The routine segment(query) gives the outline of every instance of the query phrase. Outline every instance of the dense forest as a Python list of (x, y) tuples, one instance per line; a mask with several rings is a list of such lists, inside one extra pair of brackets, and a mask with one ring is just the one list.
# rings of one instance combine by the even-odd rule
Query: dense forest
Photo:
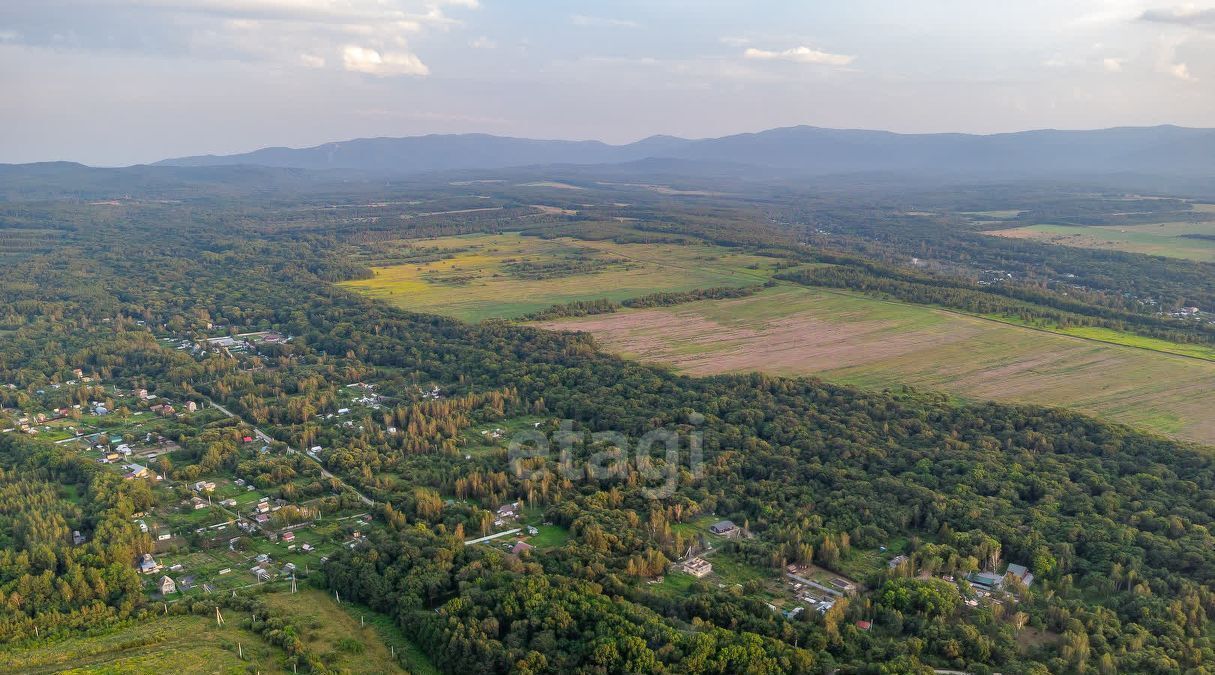
[[(1210, 452), (1055, 409), (957, 402), (911, 389), (868, 392), (814, 380), (749, 375), (691, 378), (603, 354), (587, 336), (548, 332), (499, 321), (472, 324), (400, 311), (332, 285), (367, 273), (368, 243), (410, 236), (510, 229), (509, 210), (461, 218), (331, 215), (326, 196), (97, 206), (65, 200), (0, 207), (0, 230), (41, 228), (58, 233), (51, 251), (26, 247), (0, 270), (0, 385), (0, 405), (16, 409), (81, 368), (105, 381), (215, 400), (270, 432), (279, 448), (321, 446), (325, 468), (376, 502), (368, 542), (331, 558), (313, 581), (387, 614), (447, 672), (919, 673), (941, 668), (1010, 673), (1213, 672), (1215, 599), (1215, 467)], [(140, 481), (123, 481), (47, 442), (7, 433), (0, 436), (0, 640), (28, 643), (73, 631), (151, 619), (133, 566), (148, 543), (130, 519), (152, 499)], [(797, 282), (848, 287), (981, 312), (1009, 312), (1061, 322), (1086, 321), (1179, 339), (1210, 340), (1210, 336), (1095, 297), (1065, 301), (1045, 286), (977, 290), (950, 272), (935, 276), (860, 256), (862, 247), (799, 241), (795, 229), (776, 223), (732, 227), (730, 209), (667, 211), (655, 200), (656, 219), (629, 227), (577, 217), (526, 223), (533, 235), (712, 241), (825, 266), (792, 276)], [(649, 581), (701, 542), (685, 525), (707, 514), (733, 519), (748, 535), (720, 545), (734, 559), (776, 575), (792, 563), (840, 570), (897, 541), (905, 541), (905, 562), (865, 574), (862, 593), (821, 612), (779, 613), (739, 589), (694, 581), (683, 594), (660, 593)], [(460, 435), (474, 424), (525, 416), (546, 432), (567, 419), (571, 460), (590, 463), (612, 453), (599, 431), (638, 438), (655, 429), (701, 438), (702, 466), (655, 455), (643, 466), (623, 463), (607, 476), (563, 472), (554, 460), (512, 461), (502, 452), (465, 454)], [(180, 439), (183, 449), (164, 473), (181, 480), (239, 463), (270, 487), (302, 472), (317, 495), (354, 499), (297, 455), (250, 456), (221, 423)], [(487, 505), (518, 499), (570, 533), (569, 542), (541, 556), (462, 544), (465, 536), (487, 531)], [(236, 332), (271, 329), (293, 338), (259, 352), (253, 367), (215, 349), (196, 357), (161, 338), (201, 339), (219, 327)], [(349, 382), (375, 382), (395, 397), (379, 416), (346, 427), (319, 424)], [(1037, 578), (1029, 588), (1012, 584), (1000, 603), (983, 602), (967, 582), (946, 583), (1011, 562), (1028, 566)], [(1204, 300), (1208, 284), (1187, 285), (1193, 268), (1135, 277), (1147, 292)], [(697, 293), (654, 295), (621, 304), (642, 307), (751, 292), (711, 289)], [(553, 309), (547, 316), (615, 310), (616, 304), (587, 304)], [(324, 671), (303, 645), (289, 645), (300, 670)], [(930, 233), (912, 237), (930, 247), (967, 251)], [(527, 276), (557, 273), (520, 264), (512, 272)], [(73, 529), (90, 534), (84, 546), (71, 545)], [(438, 400), (419, 394), (430, 385), (443, 388)], [(1099, 274), (1120, 274), (1116, 255)]]

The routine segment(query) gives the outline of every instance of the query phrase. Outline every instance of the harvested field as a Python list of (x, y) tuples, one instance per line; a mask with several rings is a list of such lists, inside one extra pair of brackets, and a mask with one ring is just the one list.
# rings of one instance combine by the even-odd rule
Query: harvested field
[(758, 370), (783, 375), (817, 375), (829, 380), (878, 389), (905, 384), (942, 391), (967, 399), (1056, 405), (1185, 439), (1215, 444), (1215, 362), (1173, 355), (1043, 332), (921, 306), (883, 301), (852, 294), (801, 287), (778, 287), (747, 298), (701, 302), (543, 323), (549, 328), (592, 332), (603, 347), (631, 358), (671, 365), (684, 374), (702, 375)]

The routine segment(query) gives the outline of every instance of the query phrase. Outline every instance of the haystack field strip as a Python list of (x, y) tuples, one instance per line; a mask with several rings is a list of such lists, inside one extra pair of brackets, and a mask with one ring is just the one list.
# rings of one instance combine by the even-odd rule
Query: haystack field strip
[(698, 302), (663, 308), (636, 310), (536, 324), (551, 329), (584, 331), (593, 334), (602, 347), (633, 359), (668, 365), (691, 376), (754, 371), (790, 376), (810, 375), (869, 388), (893, 387), (903, 384), (946, 392), (963, 399), (1029, 403), (1064, 407), (1182, 439), (1215, 445), (1215, 362), (1189, 358), (1043, 332), (933, 308), (874, 299), (845, 292), (782, 285), (747, 298)]
[[(566, 238), (546, 239), (510, 234), (498, 234), (402, 241), (393, 245), (453, 250), (452, 256), (434, 262), (373, 268), (374, 278), (342, 283), (347, 287), (411, 311), (441, 314), (472, 322), (490, 318), (515, 318), (555, 305), (581, 300), (608, 299), (617, 301), (660, 292), (755, 285), (766, 281), (774, 272), (775, 259), (739, 253), (711, 245), (621, 244), (608, 241), (589, 241)], [(524, 279), (512, 277), (502, 268), (513, 259), (534, 262), (556, 261), (579, 252), (595, 254), (614, 264), (602, 271), (543, 279)], [(443, 283), (444, 278), (463, 277), (461, 283)]]
[(1168, 222), (1141, 225), (1095, 226), (1072, 226), (1041, 224), (1010, 229), (992, 230), (985, 234), (1007, 238), (1028, 239), (1072, 247), (1114, 250), (1207, 262), (1215, 262), (1215, 239), (1188, 238), (1182, 235), (1201, 235), (1215, 237), (1215, 222)]

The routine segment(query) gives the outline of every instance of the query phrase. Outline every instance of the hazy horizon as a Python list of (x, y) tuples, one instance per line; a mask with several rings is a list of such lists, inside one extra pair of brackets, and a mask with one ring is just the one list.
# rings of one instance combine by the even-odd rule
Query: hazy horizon
[(12, 0), (0, 6), (0, 84), (9, 95), (0, 105), (0, 123), (7, 131), (0, 163), (63, 160), (116, 167), (180, 156), (245, 152), (264, 147), (305, 147), (356, 138), (456, 133), (626, 143), (657, 134), (704, 139), (796, 125), (919, 133), (1003, 133), (1039, 129), (1089, 129), (1167, 124), (1215, 128), (1215, 4), (1141, 0), (1006, 3), (792, 2), (760, 1), (583, 2), (471, 0)]

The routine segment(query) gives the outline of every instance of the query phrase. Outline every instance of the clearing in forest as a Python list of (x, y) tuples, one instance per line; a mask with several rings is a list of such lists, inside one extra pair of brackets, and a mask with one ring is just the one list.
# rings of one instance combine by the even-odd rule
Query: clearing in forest
[(623, 300), (659, 292), (675, 292), (717, 287), (735, 287), (761, 284), (772, 276), (777, 259), (740, 253), (707, 244), (654, 243), (638, 244), (563, 238), (547, 239), (514, 234), (476, 235), (392, 242), (377, 245), (392, 250), (376, 251), (377, 255), (407, 257), (412, 250), (419, 261), (373, 268), (373, 278), (346, 282), (342, 285), (411, 311), (446, 315), (472, 322), (489, 318), (515, 318), (559, 304), (595, 299)]
[(635, 310), (542, 323), (547, 328), (591, 332), (603, 347), (631, 358), (671, 365), (681, 372), (694, 375), (760, 371), (781, 375), (817, 375), (825, 379), (877, 389), (904, 384), (946, 392), (962, 398), (1060, 406), (1181, 438), (1215, 445), (1215, 362), (1059, 335), (923, 306), (879, 300), (846, 292), (782, 285), (747, 298), (702, 301), (669, 307)]

